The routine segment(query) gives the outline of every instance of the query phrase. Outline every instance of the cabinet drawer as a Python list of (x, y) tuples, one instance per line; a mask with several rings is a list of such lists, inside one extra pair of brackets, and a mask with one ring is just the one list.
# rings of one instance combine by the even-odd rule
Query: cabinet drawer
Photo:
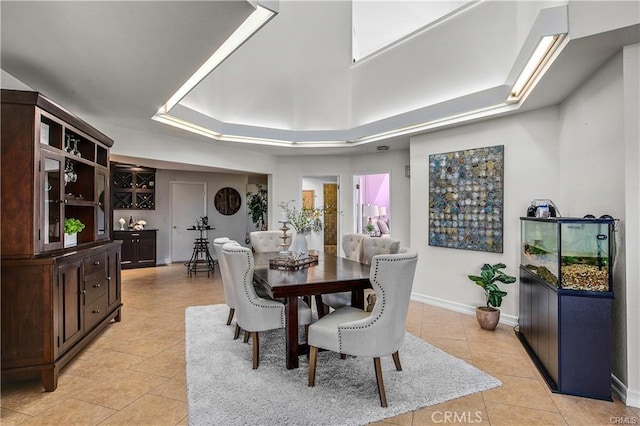
[(103, 273), (98, 273), (93, 275), (86, 279), (84, 283), (85, 305), (89, 304), (99, 297), (104, 295), (106, 293), (107, 285), (107, 280)]
[(107, 299), (105, 294), (89, 304), (86, 304), (84, 308), (85, 332), (89, 331), (96, 324), (102, 320), (105, 316), (107, 312)]
[(85, 258), (84, 261), (84, 276), (87, 277), (101, 271), (106, 275), (106, 260), (105, 253), (101, 253)]

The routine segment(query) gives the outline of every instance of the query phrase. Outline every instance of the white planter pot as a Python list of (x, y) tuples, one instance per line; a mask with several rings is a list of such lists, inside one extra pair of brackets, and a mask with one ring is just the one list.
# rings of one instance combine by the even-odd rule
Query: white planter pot
[(64, 233), (64, 246), (65, 248), (72, 247), (77, 245), (77, 233), (71, 234)]

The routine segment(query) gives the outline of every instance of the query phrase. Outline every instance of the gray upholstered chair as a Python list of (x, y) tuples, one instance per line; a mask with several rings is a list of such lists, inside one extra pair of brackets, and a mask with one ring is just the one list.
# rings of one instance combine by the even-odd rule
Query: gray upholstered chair
[[(259, 367), (259, 332), (285, 327), (285, 305), (279, 301), (259, 297), (256, 293), (253, 283), (254, 262), (253, 255), (250, 249), (231, 243), (227, 243), (222, 248), (222, 254), (228, 267), (230, 279), (234, 287), (237, 298), (236, 321), (240, 327), (251, 335), (253, 339), (253, 370)], [(312, 320), (311, 310), (307, 304), (301, 301), (298, 304), (298, 320), (300, 325), (309, 325)]]
[(250, 233), (250, 237), (252, 248), (254, 252), (277, 252), (283, 249), (280, 245), (282, 241), (280, 237), (283, 235), (282, 231), (271, 230), (273, 231), (254, 231)]
[[(344, 257), (348, 259), (363, 263), (363, 242), (365, 238), (370, 238), (366, 235), (357, 233), (347, 233), (342, 236), (341, 240)], [(339, 292), (341, 293), (324, 294), (321, 299), (322, 301), (322, 306), (318, 305), (318, 309), (323, 309), (323, 314), (328, 313), (328, 307), (331, 307), (335, 309), (344, 306), (351, 306), (351, 292)]]
[(373, 357), (378, 389), (381, 405), (386, 408), (387, 403), (380, 361), (380, 357), (392, 355), (397, 370), (402, 371), (399, 354), (399, 349), (403, 344), (405, 336), (405, 325), (418, 256), (416, 251), (408, 249), (400, 253), (394, 254), (377, 255), (372, 258), (370, 281), (378, 297), (378, 302), (370, 313), (351, 307), (342, 307), (325, 316), (309, 326), (308, 339), (310, 349), (308, 385), (314, 387), (318, 348), (330, 350), (342, 354), (364, 357)]
[[(229, 307), (230, 309), (227, 321), (227, 325), (230, 325), (234, 315), (237, 304), (235, 292), (229, 275), (229, 271), (225, 260), (222, 254), (222, 248), (225, 243), (234, 243), (240, 245), (236, 242), (226, 237), (223, 237), (214, 239), (213, 243), (218, 261), (224, 292), (225, 302)], [(240, 330), (237, 324), (234, 334), (234, 338), (238, 338)]]

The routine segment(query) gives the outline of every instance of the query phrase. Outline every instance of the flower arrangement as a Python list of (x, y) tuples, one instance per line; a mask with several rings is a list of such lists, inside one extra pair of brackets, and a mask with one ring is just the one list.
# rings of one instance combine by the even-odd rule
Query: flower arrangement
[(325, 211), (331, 211), (331, 206), (326, 206), (310, 209), (299, 209), (291, 204), (295, 200), (291, 200), (287, 202), (282, 202), (278, 205), (283, 211), (285, 213), (289, 223), (293, 226), (298, 233), (307, 234), (311, 232), (317, 232), (323, 230), (323, 223), (321, 219)]
[(67, 234), (74, 234), (82, 231), (85, 227), (85, 226), (80, 220), (73, 218), (66, 218), (64, 221), (64, 232)]

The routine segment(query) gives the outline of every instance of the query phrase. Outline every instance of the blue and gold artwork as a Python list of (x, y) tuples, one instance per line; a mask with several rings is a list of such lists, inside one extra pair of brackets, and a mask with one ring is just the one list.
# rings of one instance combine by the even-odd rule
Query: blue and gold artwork
[(429, 155), (429, 245), (451, 248), (503, 253), (503, 182), (504, 172), (504, 145), (481, 148)]

